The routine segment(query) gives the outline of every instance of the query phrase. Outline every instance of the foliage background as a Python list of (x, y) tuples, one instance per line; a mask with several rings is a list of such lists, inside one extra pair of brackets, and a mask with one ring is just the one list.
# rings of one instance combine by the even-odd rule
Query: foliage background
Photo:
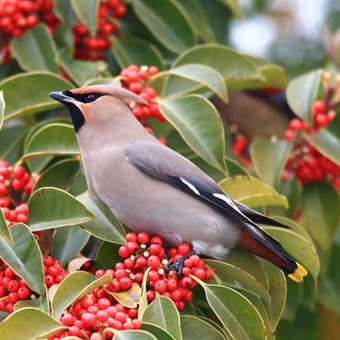
[[(241, 8), (236, 0), (217, 1), (135, 0), (127, 2), (128, 14), (119, 20), (119, 34), (111, 37), (113, 46), (105, 52), (104, 60), (80, 60), (74, 58), (72, 27), (79, 20), (96, 33), (98, 0), (85, 7), (82, 1), (57, 0), (54, 11), (62, 22), (53, 35), (42, 22), (20, 37), (11, 39), (10, 46), (13, 57), (9, 63), (1, 65), (1, 109), (0, 158), (9, 160), (11, 164), (22, 163), (33, 173), (43, 173), (29, 201), (28, 223), (15, 225), (8, 229), (5, 220), (1, 219), (1, 258), (16, 271), (41, 298), (17, 305), (14, 313), (0, 325), (0, 335), (19, 338), (13, 323), (27, 325), (26, 339), (50, 334), (60, 327), (54, 310), (75, 301), (80, 292), (92, 289), (75, 273), (73, 287), (81, 287), (72, 299), (69, 292), (61, 292), (50, 301), (46, 291), (41, 270), (41, 256), (47, 250), (39, 248), (32, 231), (53, 231), (50, 247), (53, 255), (65, 266), (81, 251), (88, 240), (103, 242), (99, 249), (110, 249), (112, 255), (123, 241), (125, 230), (101, 202), (95, 201), (88, 195), (78, 156), (79, 152), (72, 126), (65, 110), (47, 96), (49, 92), (98, 83), (119, 83), (118, 72), (131, 64), (157, 66), (161, 72), (149, 81), (158, 92), (160, 109), (170, 123), (148, 122), (157, 136), (167, 138), (168, 145), (191, 159), (221, 184), (231, 197), (272, 215), (290, 226), (292, 231), (267, 227), (311, 273), (302, 285), (288, 282), (280, 271), (263, 261), (235, 250), (224, 264), (210, 260), (219, 270), (213, 283), (204, 285), (196, 292), (192, 307), (179, 316), (175, 309), (166, 307), (166, 301), (158, 299), (169, 320), (177, 320), (172, 328), (160, 324), (151, 306), (150, 319), (144, 321), (158, 325), (177, 339), (181, 330), (183, 338), (196, 338), (210, 324), (216, 337), (237, 338), (239, 334), (252, 338), (333, 338), (338, 331), (340, 292), (340, 277), (337, 269), (340, 255), (339, 220), (339, 193), (330, 183), (322, 182), (302, 186), (295, 180), (283, 183), (280, 177), (294, 142), (281, 139), (291, 116), (270, 109), (266, 117), (273, 127), (269, 132), (260, 130), (251, 134), (250, 155), (254, 168), (245, 167), (231, 149), (233, 120), (240, 112), (230, 112), (225, 104), (237, 94), (250, 90), (288, 88), (288, 102), (295, 115), (310, 122), (310, 111), (314, 100), (323, 98), (323, 71), (315, 70), (295, 79), (288, 79), (285, 68), (231, 48), (228, 44), (227, 27), (232, 17), (241, 18)], [(338, 114), (331, 124), (308, 139), (318, 150), (338, 164), (340, 145)], [(86, 254), (94, 259), (97, 266), (107, 263), (106, 255), (94, 248)], [(245, 131), (258, 117), (255, 110), (242, 118), (239, 129)], [(289, 74), (298, 73), (299, 69), (290, 68)], [(218, 318), (211, 320), (212, 309)], [(334, 59), (331, 67), (333, 74), (336, 64)], [(244, 308), (236, 309), (242, 301)], [(38, 323), (42, 328), (29, 326)], [(120, 333), (121, 339), (130, 336)], [(277, 139), (269, 138), (275, 132)], [(63, 302), (56, 306), (57, 299)], [(190, 324), (198, 325), (194, 330)]]

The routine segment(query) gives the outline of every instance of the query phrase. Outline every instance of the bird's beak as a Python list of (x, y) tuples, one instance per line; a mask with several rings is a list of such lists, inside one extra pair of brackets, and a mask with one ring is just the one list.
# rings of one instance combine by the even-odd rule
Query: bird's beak
[(70, 102), (74, 102), (75, 101), (74, 98), (71, 97), (64, 93), (67, 91), (62, 92), (60, 91), (56, 91), (54, 92), (50, 92), (49, 95), (53, 99), (62, 103)]

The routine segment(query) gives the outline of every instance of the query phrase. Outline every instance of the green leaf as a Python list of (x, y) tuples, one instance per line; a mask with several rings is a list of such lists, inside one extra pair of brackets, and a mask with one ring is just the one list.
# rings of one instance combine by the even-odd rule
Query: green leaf
[[(249, 60), (249, 58), (238, 52), (224, 45), (213, 43), (208, 43), (210, 44), (198, 45), (184, 51), (172, 64), (172, 68), (187, 64), (200, 64), (214, 69), (223, 76), (228, 85), (233, 86), (235, 81), (239, 82), (243, 82), (256, 79), (261, 81), (261, 76), (256, 67)], [(177, 77), (171, 77), (164, 88), (163, 97), (181, 94), (181, 95), (195, 91), (198, 89), (197, 83), (189, 80), (178, 79)]]
[(64, 50), (59, 55), (61, 65), (66, 72), (78, 86), (83, 86), (88, 80), (96, 77), (107, 69), (107, 64), (102, 61), (90, 61), (76, 60), (70, 55), (68, 51)]
[(247, 251), (239, 248), (234, 248), (227, 256), (226, 262), (231, 264), (252, 276), (264, 287), (266, 291), (269, 291), (269, 284), (268, 279), (263, 267), (258, 258), (253, 255)]
[(98, 22), (98, 11), (100, 3), (100, 0), (85, 1), (81, 0), (71, 0), (71, 4), (76, 15), (79, 21), (81, 21), (89, 30), (92, 36), (95, 36), (97, 28)]
[(205, 291), (206, 297), (209, 304), (230, 336), (236, 339), (265, 339), (265, 327), (264, 322), (258, 310), (251, 304), (249, 300), (235, 290), (224, 286), (209, 284), (200, 283)]
[(92, 221), (87, 222), (82, 225), (88, 232), (102, 240), (108, 241), (109, 242), (121, 244), (125, 243), (125, 239), (126, 231), (118, 220), (113, 214), (109, 208), (100, 200), (93, 197), (88, 191), (77, 197), (87, 208), (95, 217)]
[(159, 70), (164, 70), (165, 67), (163, 58), (159, 50), (153, 45), (149, 43), (142, 40), (134, 39), (123, 39), (125, 40), (116, 39), (112, 47), (112, 51), (120, 67), (124, 68), (132, 64), (135, 64), (141, 66), (148, 66), (152, 65), (157, 66)]
[(227, 171), (224, 160), (225, 154), (225, 147), (223, 126), (217, 112), (211, 103), (204, 98), (196, 95), (191, 95), (175, 100), (164, 100), (160, 101), (160, 108), (162, 112), (175, 128), (190, 147), (202, 158), (209, 164), (226, 175)]
[(266, 230), (274, 237), (278, 239), (288, 253), (295, 259), (305, 267), (315, 280), (316, 280), (320, 270), (320, 263), (318, 255), (312, 242), (297, 234), (290, 230), (286, 229), (271, 227), (265, 227)]
[(62, 266), (66, 266), (84, 247), (90, 238), (90, 234), (83, 229), (79, 226), (70, 226), (66, 228), (58, 228), (53, 235), (52, 250), (52, 256), (61, 262)]
[(157, 339), (168, 340), (176, 340), (175, 338), (164, 329), (154, 324), (146, 322), (143, 322), (142, 326), (142, 330), (148, 331), (150, 333), (154, 335)]
[(194, 316), (184, 315), (180, 316), (181, 321), (181, 325), (183, 336), (183, 340), (200, 339), (221, 340), (225, 339), (224, 335), (217, 329), (203, 319)]
[(55, 124), (50, 124), (41, 128), (33, 134), (27, 144), (25, 151), (25, 153), (22, 158), (24, 162), (30, 160), (40, 157), (44, 157), (54, 155), (77, 155), (80, 153), (77, 140), (72, 126), (65, 124), (57, 123), (53, 123)]
[(233, 288), (245, 290), (257, 295), (265, 306), (268, 312), (270, 312), (270, 297), (268, 291), (265, 286), (249, 273), (231, 264), (215, 260), (205, 260), (208, 265), (212, 268), (217, 269), (217, 273), (214, 273), (213, 280), (216, 282), (212, 282), (221, 285), (233, 287)]
[(340, 146), (340, 131), (339, 127), (340, 121), (340, 115), (338, 114), (329, 126), (325, 129), (320, 129), (317, 134), (311, 135), (308, 136), (308, 139), (315, 148), (321, 153), (334, 162), (340, 165), (340, 152), (339, 154)]
[(196, 42), (196, 38), (194, 34), (192, 25), (186, 14), (181, 7), (177, 5), (175, 1), (169, 0), (163, 0), (162, 2), (150, 0), (133, 0), (132, 5), (134, 12), (147, 28), (154, 37), (169, 50), (175, 53), (179, 53), (188, 47), (193, 46)]
[(284, 195), (279, 195), (277, 191), (270, 186), (262, 182), (255, 177), (241, 176), (236, 176), (234, 177), (230, 177), (223, 180), (219, 184), (224, 191), (233, 199), (241, 202), (251, 207), (258, 207), (272, 205), (279, 205), (288, 208), (288, 204), (287, 200)]
[(23, 308), (11, 314), (0, 324), (0, 339), (13, 339), (20, 340), (37, 339), (42, 337), (46, 338), (59, 330), (66, 328), (46, 313), (39, 309), (35, 308)]
[(9, 265), (18, 276), (25, 281), (30, 288), (35, 292), (41, 295), (45, 294), (43, 269), (41, 252), (34, 236), (26, 225), (22, 224), (15, 224), (10, 229), (14, 243), (9, 244), (0, 237), (0, 256), (3, 261)]
[(221, 0), (219, 1), (229, 7), (235, 17), (239, 20), (241, 20), (241, 12), (240, 1), (238, 0)]
[(29, 30), (22, 36), (13, 40), (11, 44), (11, 51), (21, 68), (26, 71), (50, 71), (56, 73), (60, 72), (56, 60), (57, 58), (56, 47), (51, 34), (47, 27), (44, 25), (40, 24)]
[(41, 188), (35, 191), (30, 198), (28, 203), (29, 207), (28, 212), (28, 223), (32, 231), (33, 230), (43, 230), (80, 224), (84, 223), (92, 219), (93, 217), (92, 213), (86, 209), (86, 207), (77, 199), (65, 191), (51, 187), (44, 187), (46, 188)]
[(194, 0), (189, 0), (185, 1), (181, 1), (177, 3), (180, 6), (185, 10), (186, 14), (190, 19), (195, 35), (201, 39), (206, 42), (216, 42), (217, 39), (212, 28), (211, 27), (208, 18), (204, 9), (199, 3)]
[(157, 295), (156, 299), (146, 308), (142, 316), (142, 322), (147, 322), (155, 324), (160, 327), (164, 329), (172, 335), (176, 339), (181, 339), (182, 337), (180, 325), (180, 320), (178, 311), (173, 301), (168, 298), (158, 295)]
[(118, 252), (120, 245), (104, 241), (100, 245), (96, 254), (95, 261), (95, 268), (106, 269), (113, 268), (115, 263), (123, 261), (121, 260), (123, 259), (119, 256)]
[(255, 138), (250, 146), (250, 153), (252, 161), (254, 165), (255, 170), (260, 179), (274, 187), (279, 181), (283, 170), (285, 165), (292, 146), (292, 142), (280, 141), (273, 142), (266, 139)]
[(68, 274), (66, 277), (57, 287), (53, 295), (51, 300), (51, 304), (52, 314), (55, 319), (59, 319), (65, 309), (66, 309), (76, 301), (80, 299), (97, 288), (111, 281), (113, 277), (109, 274), (106, 274), (98, 279), (93, 275), (87, 272), (82, 271), (78, 271)]
[(5, 106), (5, 103), (3, 95), (3, 91), (0, 91), (0, 131), (3, 125), (4, 115)]
[(4, 217), (2, 209), (0, 209), (0, 238), (3, 239), (10, 244), (14, 243), (13, 242), (13, 239), (9, 228), (6, 221), (5, 217)]
[(287, 100), (289, 105), (296, 115), (302, 119), (312, 125), (311, 108), (316, 99), (321, 96), (322, 86), (321, 80), (322, 80), (322, 70), (316, 70), (303, 75), (296, 78), (292, 80), (289, 84), (287, 88)]
[(331, 185), (320, 182), (319, 183), (315, 183), (304, 186), (301, 199), (301, 206), (303, 214), (306, 219), (306, 227), (309, 232), (317, 244), (326, 252), (333, 241), (336, 232), (340, 217), (340, 210), (334, 208), (340, 206), (340, 200), (337, 192)]
[(285, 307), (287, 291), (286, 280), (284, 275), (282, 271), (272, 264), (264, 260), (262, 263), (265, 269), (268, 278), (269, 284), (269, 294), (271, 298), (270, 302), (271, 304), (270, 312), (272, 329), (274, 333), (280, 320)]
[(50, 186), (51, 187), (56, 187), (67, 191), (74, 182), (82, 173), (81, 167), (78, 159), (68, 158), (55, 163), (42, 173), (41, 177), (40, 177), (35, 185), (35, 191), (39, 188)]
[(141, 330), (128, 330), (124, 331), (116, 331), (113, 339), (116, 340), (157, 340), (158, 338), (148, 332)]
[(197, 83), (202, 86), (206, 87), (221, 98), (224, 102), (228, 102), (228, 96), (227, 91), (223, 77), (214, 69), (210, 67), (204, 65), (196, 64), (188, 64), (173, 68), (168, 70), (168, 71), (160, 73), (153, 77), (153, 79), (170, 75), (176, 76), (193, 81)]
[[(27, 115), (53, 109), (59, 107), (59, 104), (48, 96), (49, 92), (73, 87), (73, 85), (57, 75), (52, 73), (44, 72), (31, 72), (29, 73), (21, 73), (5, 79), (0, 83), (0, 90), (3, 91), (6, 104), (5, 111), (5, 121), (25, 115)], [(18, 94), (20, 94), (20, 100), (18, 100)]]

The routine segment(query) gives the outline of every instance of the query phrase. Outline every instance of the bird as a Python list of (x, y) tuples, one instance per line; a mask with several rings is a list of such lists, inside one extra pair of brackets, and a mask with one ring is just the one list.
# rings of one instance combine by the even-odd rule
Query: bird
[(301, 282), (308, 273), (306, 269), (291, 256), (277, 240), (257, 224), (285, 227), (284, 225), (260, 213), (233, 199), (219, 187), (215, 181), (189, 160), (156, 139), (135, 117), (129, 108), (134, 104), (148, 104), (143, 98), (132, 92), (119, 86), (107, 85), (93, 85), (68, 90), (51, 92), (50, 97), (66, 106), (70, 113), (79, 146), (83, 168), (90, 193), (104, 202), (119, 220), (133, 232), (147, 231), (150, 235), (158, 235), (169, 245), (176, 246), (183, 242), (191, 243), (193, 253), (222, 260), (226, 258), (231, 249), (235, 247), (245, 248), (252, 253), (269, 261), (278, 267), (294, 281)]

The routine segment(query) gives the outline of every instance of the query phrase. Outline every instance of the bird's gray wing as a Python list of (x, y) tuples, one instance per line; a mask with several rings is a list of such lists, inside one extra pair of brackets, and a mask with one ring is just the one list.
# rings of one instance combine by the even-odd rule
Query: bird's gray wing
[[(136, 168), (148, 175), (168, 183), (191, 195), (197, 199), (199, 199), (212, 206), (236, 222), (240, 222), (257, 238), (264, 238), (280, 247), (282, 246), (278, 241), (269, 234), (254, 223), (247, 215), (251, 209), (245, 209), (243, 205), (233, 201), (213, 180), (199, 169), (191, 162), (177, 153), (161, 144), (146, 142), (135, 142), (125, 146), (124, 152), (126, 160)], [(275, 225), (275, 220), (272, 224)]]

